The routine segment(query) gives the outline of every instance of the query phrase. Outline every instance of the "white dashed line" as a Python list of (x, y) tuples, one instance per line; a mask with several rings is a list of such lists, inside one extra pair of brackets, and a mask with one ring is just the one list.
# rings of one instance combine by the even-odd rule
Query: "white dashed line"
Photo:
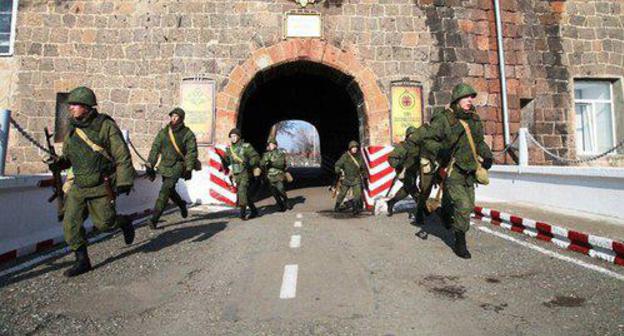
[(304, 216), (300, 213), (299, 212), (296, 216), (297, 219), (302, 219), (303, 217)]
[(301, 236), (299, 235), (295, 235), (291, 236), (290, 244), (290, 248), (299, 248), (301, 245)]
[(284, 272), (283, 276), (281, 289), (280, 294), (280, 299), (290, 299), (295, 298), (296, 294), (297, 280), (298, 269), (298, 265), (286, 265), (284, 268)]
[(605, 268), (601, 267), (588, 263), (563, 255), (546, 249), (512, 237), (507, 235), (490, 229), (482, 226), (476, 226), (479, 230), (493, 235), (498, 237), (518, 244), (541, 253), (549, 256), (555, 258), (572, 263), (577, 265), (606, 275), (616, 279), (624, 281), (624, 275), (611, 271)]
[(298, 227), (296, 228), (302, 227), (302, 221), (295, 221), (294, 223), (294, 227)]

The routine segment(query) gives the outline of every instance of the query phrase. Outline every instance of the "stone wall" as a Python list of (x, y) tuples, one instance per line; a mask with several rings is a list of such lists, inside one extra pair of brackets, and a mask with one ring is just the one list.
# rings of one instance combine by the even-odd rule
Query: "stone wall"
[[(122, 128), (130, 130), (133, 141), (144, 155), (155, 133), (166, 121), (166, 113), (178, 103), (180, 81), (185, 77), (204, 74), (217, 80), (217, 102), (221, 124), (220, 133), (235, 122), (240, 95), (248, 79), (260, 68), (253, 60), (264, 50), (297, 54), (302, 50), (293, 42), (284, 43), (282, 37), (282, 13), (299, 8), (293, 2), (284, 0), (142, 1), (62, 1), (21, 0), (18, 15), (15, 55), (0, 60), (0, 77), (10, 69), (14, 78), (10, 102), (16, 120), (42, 141), (43, 126), (53, 127), (56, 94), (81, 84), (92, 87), (98, 95), (100, 110), (113, 116)], [(308, 43), (321, 43), (349, 59), (345, 72), (357, 64), (364, 92), (372, 145), (388, 142), (388, 95), (391, 81), (406, 77), (423, 82), (428, 114), (432, 107), (448, 104), (452, 86), (464, 80), (479, 90), (480, 112), (486, 123), (487, 140), (496, 151), (504, 148), (493, 7), (490, 0), (451, 0), (334, 1), (313, 8), (324, 14), (324, 40)], [(570, 83), (572, 77), (592, 69), (592, 75), (622, 75), (622, 35), (624, 31), (613, 18), (622, 10), (618, 1), (571, 1), (519, 0), (502, 1), (512, 137), (523, 122), (546, 145), (565, 156), (573, 145), (573, 114)], [(8, 159), (8, 173), (41, 172), (40, 153), (13, 132)], [(595, 56), (578, 56), (575, 34), (583, 34), (583, 47), (595, 51)], [(579, 5), (595, 8), (583, 21), (579, 16)], [(534, 149), (532, 163), (548, 163), (547, 158)], [(288, 51), (280, 46), (295, 45)], [(499, 159), (511, 163), (511, 157)]]

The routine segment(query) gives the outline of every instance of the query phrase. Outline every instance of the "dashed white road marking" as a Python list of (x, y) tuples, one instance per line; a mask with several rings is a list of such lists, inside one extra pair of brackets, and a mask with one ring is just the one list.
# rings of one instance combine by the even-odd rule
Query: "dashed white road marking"
[(299, 219), (303, 218), (303, 214), (299, 213), (297, 213), (296, 218)]
[(624, 275), (612, 271), (605, 268), (601, 267), (572, 258), (546, 249), (501, 233), (482, 226), (476, 226), (479, 230), (493, 235), (498, 237), (515, 243), (549, 256), (555, 258), (572, 263), (590, 270), (592, 270), (606, 275), (619, 280), (624, 281)]
[(290, 299), (295, 298), (296, 294), (297, 281), (298, 269), (298, 265), (294, 264), (292, 265), (285, 265), (281, 288), (280, 293), (280, 299)]
[(301, 235), (294, 235), (292, 236), (291, 237), (290, 244), (290, 248), (299, 248), (301, 245)]
[(295, 221), (294, 223), (294, 227), (298, 227), (296, 228), (302, 227), (302, 221)]

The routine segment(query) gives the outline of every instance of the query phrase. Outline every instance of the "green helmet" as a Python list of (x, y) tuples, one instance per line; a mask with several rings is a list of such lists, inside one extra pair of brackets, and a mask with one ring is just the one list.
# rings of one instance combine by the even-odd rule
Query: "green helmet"
[(240, 138), (241, 136), (241, 131), (237, 128), (233, 128), (228, 134), (228, 136), (232, 136), (230, 135), (235, 134), (239, 136)]
[(82, 86), (74, 89), (70, 91), (67, 101), (68, 104), (79, 104), (91, 107), (96, 106), (97, 102), (95, 94), (92, 90), (86, 87)]
[(275, 137), (269, 137), (269, 140), (268, 138), (267, 144), (272, 144), (270, 143), (277, 145), (277, 141)]
[(452, 92), (452, 96), (451, 101), (453, 103), (462, 98), (470, 96), (476, 97), (477, 93), (473, 87), (467, 84), (463, 83), (456, 86), (455, 86)]
[(350, 149), (354, 147), (359, 147), (359, 143), (356, 141), (350, 141), (348, 145), (348, 149)]
[(406, 130), (406, 137), (407, 137), (416, 132), (417, 130), (417, 128), (413, 126), (409, 126)]
[(169, 114), (170, 118), (173, 114), (177, 114), (181, 119), (184, 119), (185, 117), (185, 111), (181, 108), (177, 107), (170, 111)]

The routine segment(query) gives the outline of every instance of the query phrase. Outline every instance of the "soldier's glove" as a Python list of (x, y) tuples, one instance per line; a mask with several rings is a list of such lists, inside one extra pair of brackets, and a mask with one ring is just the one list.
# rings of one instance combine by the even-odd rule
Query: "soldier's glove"
[(182, 176), (184, 179), (185, 180), (190, 180), (192, 177), (192, 171), (188, 170), (186, 170), (182, 175)]
[(488, 157), (483, 159), (482, 167), (488, 170), (492, 167), (493, 163), (493, 159)]
[(50, 171), (58, 171), (63, 169), (63, 164), (61, 160), (59, 158), (55, 157), (50, 157), (43, 161), (47, 164)]
[(156, 176), (156, 171), (152, 168), (148, 166), (146, 168), (146, 174), (149, 180), (152, 182), (155, 180)]
[(131, 185), (125, 185), (121, 186), (118, 186), (117, 189), (117, 193), (118, 195), (123, 194), (129, 195), (131, 191), (133, 186)]

